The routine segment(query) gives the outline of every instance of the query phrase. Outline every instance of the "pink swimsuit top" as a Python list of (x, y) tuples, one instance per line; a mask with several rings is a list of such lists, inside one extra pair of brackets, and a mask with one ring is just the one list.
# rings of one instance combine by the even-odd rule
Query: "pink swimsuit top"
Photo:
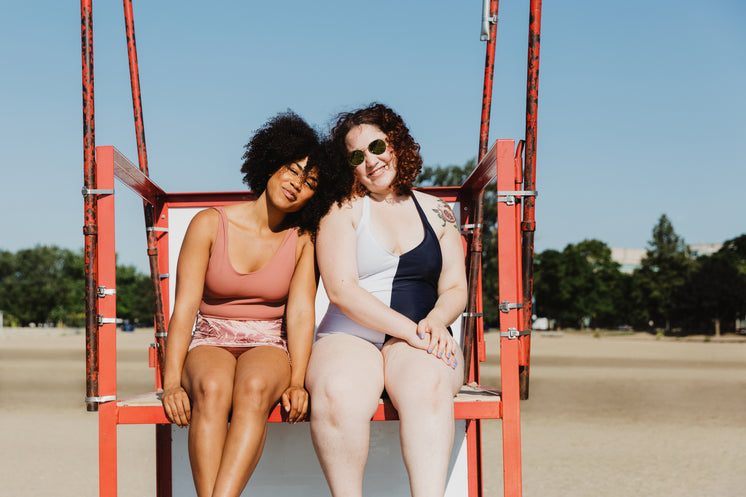
[(199, 308), (201, 314), (208, 317), (238, 320), (269, 320), (283, 318), (291, 280), (294, 271), (296, 248), (298, 233), (296, 228), (289, 229), (274, 257), (262, 268), (257, 271), (249, 273), (240, 273), (235, 270), (230, 261), (228, 253), (228, 221), (223, 207), (216, 207), (219, 217), (219, 229), (206, 272), (202, 301)]

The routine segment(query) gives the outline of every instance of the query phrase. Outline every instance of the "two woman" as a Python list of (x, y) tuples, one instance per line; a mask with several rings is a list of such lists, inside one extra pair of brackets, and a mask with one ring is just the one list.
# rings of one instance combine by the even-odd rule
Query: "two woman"
[(338, 174), (314, 130), (299, 117), (290, 112), (276, 116), (255, 134), (246, 147), (243, 166), (244, 180), (259, 197), (255, 201), (238, 203), (199, 212), (190, 223), (182, 245), (178, 263), (175, 305), (169, 326), (162, 399), (167, 417), (180, 427), (189, 425), (189, 456), (198, 496), (239, 496), (257, 464), (265, 443), (268, 414), (279, 399), (293, 424), (305, 418), (309, 402), (304, 380), (314, 332), (314, 302), (317, 284), (313, 236), (323, 215), (340, 195)]
[(462, 244), (454, 214), (444, 201), (411, 189), (422, 163), (418, 147), (400, 116), (384, 105), (375, 104), (357, 111), (340, 115), (331, 135), (334, 146), (345, 153), (354, 185), (346, 203), (334, 206), (322, 220), (317, 238), (317, 261), (331, 305), (319, 326), (305, 381), (312, 398), (311, 429), (314, 445), (333, 496), (361, 496), (364, 469), (368, 454), (370, 422), (384, 388), (399, 415), (402, 452), (413, 496), (443, 495), (454, 434), (453, 399), (463, 380), (463, 356), (448, 327), (465, 309), (467, 290)]
[[(250, 141), (243, 170), (248, 183), (260, 196), (258, 201), (200, 212), (189, 227), (179, 260), (176, 303), (169, 330), (163, 400), (168, 418), (182, 427), (190, 423), (189, 450), (198, 495), (239, 495), (261, 456), (269, 411), (280, 397), (292, 423), (303, 419), (309, 402), (303, 379), (312, 397), (311, 434), (322, 467), (333, 496), (360, 496), (369, 445), (369, 425), (384, 389), (399, 413), (402, 450), (413, 496), (443, 495), (454, 434), (453, 397), (463, 382), (463, 356), (448, 327), (464, 310), (467, 292), (461, 240), (453, 213), (444, 201), (411, 189), (422, 163), (418, 147), (400, 116), (380, 103), (338, 117), (328, 154), (318, 153), (315, 134), (299, 125), (295, 116), (282, 116), (272, 121)], [(318, 265), (331, 305), (319, 326), (309, 363), (314, 321), (314, 246), (309, 236), (333, 202), (343, 198), (320, 222), (316, 243)], [(307, 233), (297, 236), (290, 226), (299, 226)], [(346, 169), (333, 167), (343, 155)], [(189, 335), (196, 315), (194, 338)]]

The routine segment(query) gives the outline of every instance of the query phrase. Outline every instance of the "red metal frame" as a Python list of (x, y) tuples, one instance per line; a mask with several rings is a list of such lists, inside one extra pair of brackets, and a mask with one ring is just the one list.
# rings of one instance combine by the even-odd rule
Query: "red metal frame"
[[(518, 349), (513, 343), (501, 344), (502, 397), (497, 392), (477, 389), (475, 393), (464, 393), (454, 403), (455, 418), (467, 420), (467, 448), (469, 471), (469, 497), (482, 496), (481, 445), (481, 419), (503, 419), (504, 473), (513, 477), (506, 480), (504, 496), (520, 497), (520, 423), (518, 398), (511, 392), (518, 392)], [(155, 391), (135, 397), (101, 404), (99, 410), (100, 495), (116, 496), (117, 426), (121, 424), (156, 424), (158, 460), (158, 496), (171, 496), (170, 427)], [(143, 198), (155, 201), (159, 224), (159, 255), (161, 267), (168, 267), (168, 213), (170, 207), (205, 207), (250, 199), (252, 195), (245, 192), (211, 193), (165, 193), (113, 147), (97, 147), (97, 188), (112, 190), (115, 176)], [(448, 202), (456, 201), (469, 203), (501, 170), (508, 170), (514, 182), (513, 141), (500, 140), (462, 187), (424, 189)], [(113, 194), (99, 199), (101, 230), (98, 243), (100, 252), (98, 272), (102, 284), (114, 289), (115, 261), (114, 207)], [(101, 326), (99, 354), (101, 389), (104, 395), (116, 396), (116, 360), (115, 323)], [(517, 245), (513, 241), (507, 248), (501, 246), (501, 273), (520, 273)], [(373, 420), (398, 420), (397, 413), (389, 403), (382, 401)], [(115, 310), (115, 296), (111, 295), (102, 299), (101, 308), (104, 314)], [(283, 421), (283, 411), (278, 407), (271, 413), (270, 422)], [(502, 294), (512, 283), (500, 281), (501, 299), (510, 298)], [(166, 309), (168, 294), (165, 278), (161, 283)], [(471, 356), (472, 370), (478, 373), (478, 360)], [(520, 294), (519, 280), (513, 292)], [(478, 296), (481, 301), (481, 289), (478, 285)], [(478, 336), (483, 337), (480, 323)], [(519, 226), (517, 217), (512, 226)]]
[(96, 182), (95, 159), (95, 130), (93, 52), (93, 25), (91, 0), (81, 0), (81, 35), (83, 114), (84, 185), (84, 229), (86, 330), (86, 406), (88, 411), (96, 411), (98, 407), (99, 388), (98, 377), (99, 366), (98, 362), (98, 303), (96, 283), (98, 279), (97, 242), (97, 195), (90, 192), (95, 189)]
[[(114, 176), (142, 197), (148, 238), (148, 251), (156, 310), (156, 348), (151, 351), (151, 364), (155, 369), (154, 388), (160, 388), (167, 317), (163, 310), (169, 308), (168, 275), (160, 274), (159, 268), (168, 267), (168, 212), (170, 207), (215, 205), (248, 200), (252, 195), (245, 192), (167, 194), (149, 178), (140, 94), (131, 0), (124, 0), (132, 93), (138, 149), (139, 169), (112, 147), (95, 147), (93, 84), (92, 0), (81, 0), (81, 28), (83, 68), (85, 257), (86, 265), (86, 409), (99, 411), (99, 495), (113, 496), (117, 495), (117, 425), (122, 424), (152, 424), (156, 426), (157, 496), (171, 496), (171, 462), (170, 427), (155, 392), (129, 399), (116, 399), (116, 295), (109, 290), (115, 289)], [(479, 390), (458, 396), (454, 404), (455, 418), (466, 420), (469, 497), (482, 497), (481, 419), (502, 419), (504, 496), (521, 497), (520, 398), (528, 397), (529, 335), (522, 333), (531, 328), (531, 310), (534, 214), (534, 196), (518, 193), (516, 202), (498, 203), (499, 296), (501, 302), (521, 302), (524, 308), (511, 308), (500, 320), (500, 345), (501, 393)], [(470, 298), (464, 325), (467, 381), (479, 386), (479, 362), (486, 358), (482, 313), (481, 252), (482, 195), (487, 184), (497, 176), (497, 191), (532, 191), (535, 186), (536, 121), (541, 0), (531, 0), (527, 94), (526, 137), (526, 168), (521, 163), (523, 143), (515, 151), (513, 140), (498, 140), (491, 150), (487, 151), (491, 102), (496, 26), (491, 26), (486, 59), (478, 167), (461, 187), (424, 189), (448, 201), (460, 202), (462, 224), (472, 225), (471, 235), (462, 237), (469, 264)], [(397, 420), (397, 413), (390, 404), (382, 401), (373, 420)], [(277, 407), (271, 414), (270, 422), (282, 421), (283, 413)], [(490, 16), (497, 17), (499, 1), (490, 0)]]
[[(541, 0), (530, 0), (528, 53), (527, 68), (525, 167), (521, 183), (526, 191), (535, 191), (536, 175), (536, 153), (538, 94), (539, 59), (540, 51), (541, 11), (542, 4)], [(532, 300), (533, 287), (534, 234), (536, 225), (534, 217), (535, 205), (535, 196), (528, 196), (523, 199), (523, 218), (521, 226), (522, 246), (522, 259), (523, 271), (522, 275), (524, 316), (522, 325), (524, 330), (532, 329), (533, 304)], [(526, 400), (529, 396), (529, 389), (530, 335), (521, 336), (522, 348), (520, 367), (521, 400)], [(517, 163), (521, 154), (516, 154)]]
[[(158, 388), (162, 385), (162, 370), (161, 366), (164, 360), (167, 327), (165, 318), (163, 294), (158, 252), (157, 222), (158, 216), (156, 203), (143, 201), (143, 210), (146, 229), (147, 251), (149, 262), (154, 305), (154, 320), (156, 353), (159, 357), (156, 373), (156, 384)], [(132, 98), (139, 169), (145, 176), (149, 176), (149, 170), (146, 145), (139, 79), (132, 0), (123, 0)]]

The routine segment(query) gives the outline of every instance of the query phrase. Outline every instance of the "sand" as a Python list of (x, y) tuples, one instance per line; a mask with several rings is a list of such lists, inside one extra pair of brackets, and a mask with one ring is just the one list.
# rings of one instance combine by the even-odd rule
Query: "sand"
[[(661, 339), (644, 334), (622, 336), (610, 334), (565, 333), (560, 336), (536, 334), (533, 339), (530, 400), (522, 402), (523, 495), (527, 497), (604, 496), (740, 497), (746, 494), (746, 339), (730, 336), (717, 341)], [(85, 411), (84, 335), (74, 330), (0, 328), (0, 443), (2, 450), (0, 469), (0, 496), (37, 496), (74, 497), (98, 495), (97, 414)], [(119, 449), (119, 496), (155, 496), (153, 426), (121, 426)], [(152, 341), (152, 329), (118, 333), (119, 396), (152, 390), (153, 371), (147, 367), (147, 347)], [(500, 420), (484, 421), (485, 496), (502, 496)], [(487, 333), (488, 361), (481, 366), (484, 385), (499, 386), (497, 335)]]

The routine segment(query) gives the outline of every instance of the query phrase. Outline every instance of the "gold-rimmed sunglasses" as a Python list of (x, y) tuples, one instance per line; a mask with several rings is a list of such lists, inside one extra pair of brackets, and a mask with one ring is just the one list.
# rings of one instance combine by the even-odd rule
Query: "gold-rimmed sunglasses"
[[(375, 155), (379, 155), (385, 152), (387, 148), (386, 142), (382, 139), (377, 139), (369, 143), (367, 148), (369, 152)], [(365, 159), (365, 155), (363, 150), (355, 150), (350, 152), (348, 156), (348, 160), (349, 164), (353, 167), (357, 167), (358, 165), (362, 164)]]

